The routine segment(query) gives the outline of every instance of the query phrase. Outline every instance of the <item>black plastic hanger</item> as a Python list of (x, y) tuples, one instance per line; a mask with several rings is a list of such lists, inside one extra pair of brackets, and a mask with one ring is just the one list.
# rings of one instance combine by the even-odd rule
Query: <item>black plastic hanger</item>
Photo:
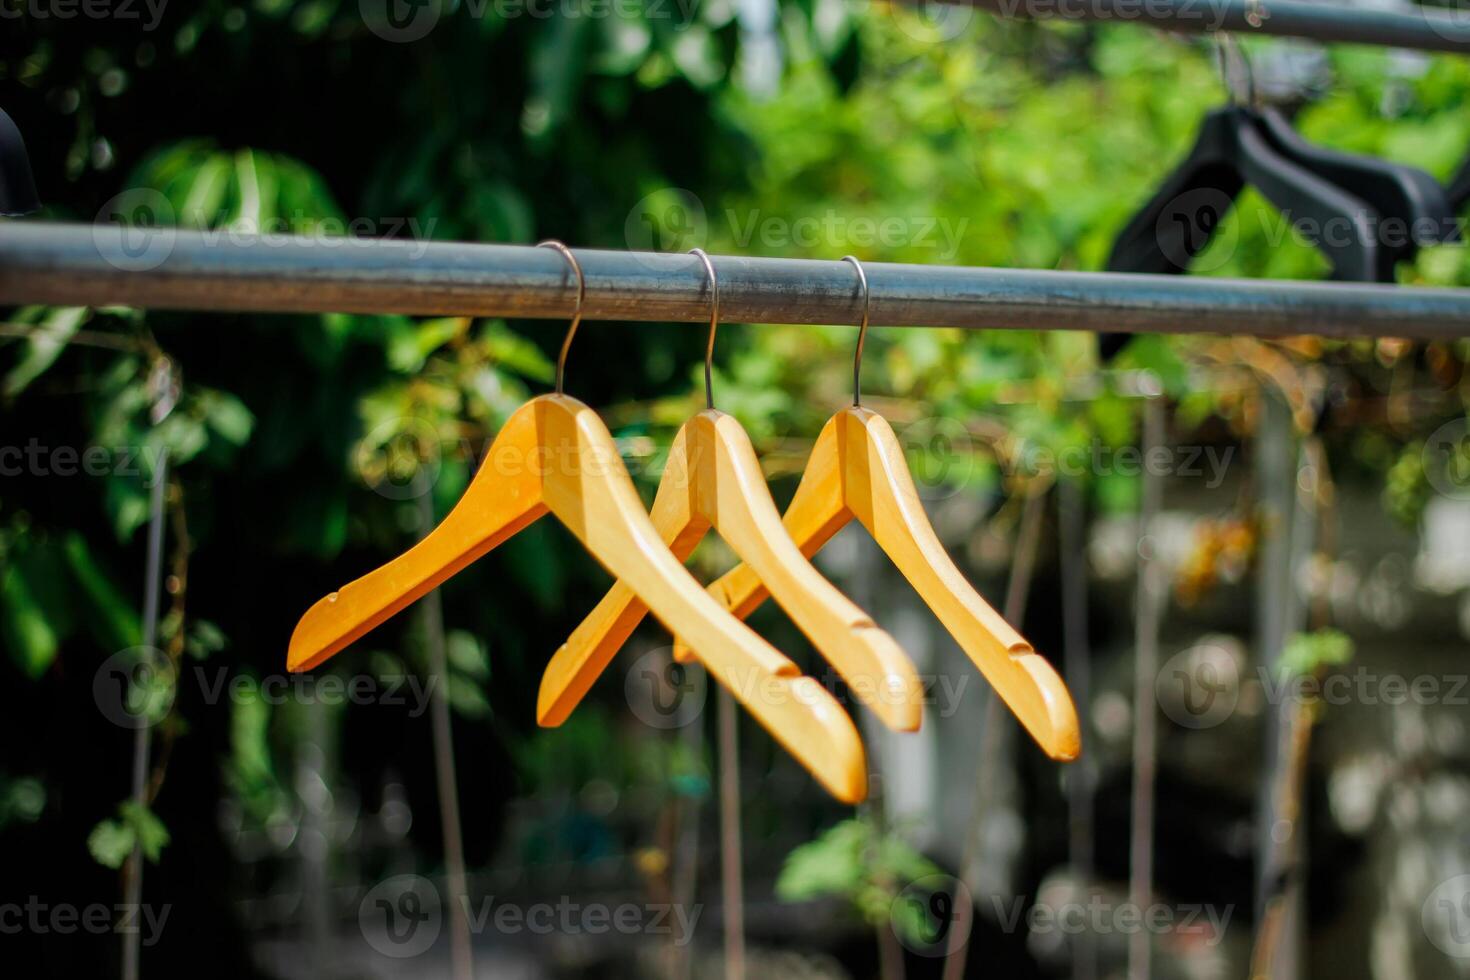
[(1182, 273), (1205, 246), (1215, 228), (1244, 185), (1251, 184), (1291, 219), (1324, 233), (1312, 242), (1333, 263), (1335, 278), (1351, 281), (1375, 281), (1379, 264), (1375, 233), (1378, 213), (1363, 200), (1284, 157), (1268, 143), (1247, 110), (1233, 104), (1207, 114), (1191, 153), (1124, 229), (1116, 243), (1108, 264), (1111, 271)]
[(1381, 265), (1377, 281), (1394, 282), (1396, 263), (1411, 258), (1420, 247), (1459, 241), (1457, 217), (1444, 188), (1427, 172), (1410, 166), (1326, 148), (1305, 140), (1278, 109), (1268, 107), (1249, 111), (1272, 148), (1291, 161), (1329, 181), (1373, 207), (1382, 219), (1398, 222), (1402, 227), (1384, 226), (1378, 238)]
[[(1244, 186), (1252, 185), (1288, 217), (1319, 233), (1312, 242), (1333, 264), (1335, 280), (1376, 282), (1384, 267), (1376, 237), (1379, 215), (1367, 202), (1283, 156), (1269, 142), (1248, 110), (1232, 104), (1207, 114), (1190, 154), (1120, 233), (1109, 259), (1108, 271), (1181, 275), (1204, 247)], [(1127, 342), (1128, 334), (1108, 334), (1100, 336), (1100, 351), (1107, 360)]]
[(19, 216), (40, 210), (41, 206), (37, 193), (25, 145), (19, 130), (7, 114), (0, 110), (0, 215)]

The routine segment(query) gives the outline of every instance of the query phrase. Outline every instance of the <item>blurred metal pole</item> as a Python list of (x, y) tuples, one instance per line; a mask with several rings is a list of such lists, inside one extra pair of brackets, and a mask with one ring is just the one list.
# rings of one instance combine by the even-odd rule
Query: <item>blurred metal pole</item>
[[(218, 311), (388, 313), (568, 319), (579, 291), (561, 255), (536, 247), (342, 238), (333, 239), (64, 224), (0, 222), (0, 304), (108, 305)], [(1391, 336), (1424, 339), (1458, 339), (1470, 335), (1470, 289), (870, 263), (871, 325), (1282, 336)], [(860, 322), (864, 296), (852, 288), (851, 267), (840, 261), (714, 256), (726, 322), (828, 324)], [(586, 280), (585, 320), (708, 322), (707, 279), (696, 256), (577, 249)]]
[[(1154, 859), (1155, 787), (1157, 760), (1157, 705), (1155, 688), (1159, 665), (1159, 644), (1165, 592), (1158, 542), (1155, 537), (1161, 507), (1164, 475), (1145, 466), (1139, 521), (1134, 698), (1133, 774), (1129, 896), (1130, 906), (1141, 911), (1152, 905)], [(1152, 458), (1154, 448), (1165, 444), (1164, 400), (1160, 394), (1144, 401), (1142, 455), (1145, 461)], [(1152, 935), (1145, 927), (1130, 934), (1128, 948), (1128, 975), (1131, 980), (1147, 980), (1151, 977)]]
[(968, 3), (1004, 18), (1112, 21), (1141, 24), (1175, 32), (1209, 34), (1222, 31), (1291, 37), (1327, 42), (1340, 42), (1470, 54), (1470, 21), (1461, 10), (1404, 4), (1400, 9), (1295, 0), (1090, 0), (1072, 3), (1065, 0), (947, 0), (956, 3)]
[(743, 909), (743, 878), (741, 836), (741, 812), (737, 714), (733, 696), (721, 685), (718, 689), (718, 746), (721, 790), (720, 809), (725, 979), (730, 980), (745, 980), (745, 943)]
[(306, 961), (313, 972), (329, 977), (338, 965), (332, 943), (334, 922), (331, 900), (331, 853), (332, 796), (329, 790), (332, 770), (327, 751), (330, 738), (328, 707), (320, 703), (302, 705), (307, 736), (296, 743), (294, 789), (302, 810), (299, 829), (292, 853), (300, 863), (301, 889), (301, 924), (306, 946)]
[[(1077, 480), (1061, 479), (1058, 489), (1060, 582), (1063, 623), (1065, 681), (1078, 708), (1085, 739), (1091, 703), (1091, 652), (1089, 647), (1086, 540), (1086, 499), (1083, 487)], [(1095, 771), (1090, 754), (1084, 752), (1065, 772), (1069, 815), (1069, 862), (1090, 898), (1094, 884), (1095, 868), (1094, 845), (1094, 813)], [(1073, 980), (1096, 980), (1098, 973), (1096, 936), (1090, 929), (1080, 931), (1075, 938), (1072, 972)]]
[[(452, 736), (451, 711), (447, 687), (449, 682), (446, 638), (440, 589), (435, 588), (424, 597), (422, 609), (432, 686), (430, 700), (435, 768), (446, 868), (446, 881), (450, 910), (451, 967), (455, 980), (473, 980), (473, 956), (467, 900), (466, 871)], [(420, 492), (417, 497), (421, 538), (428, 535), (435, 523), (431, 489), (420, 468), (414, 479)]]
[[(168, 467), (168, 454), (166, 450), (160, 453), (153, 473), (154, 483), (151, 489), (146, 543), (145, 580), (141, 644), (143, 655), (149, 658), (148, 669), (157, 669), (163, 654), (156, 648), (162, 585), (162, 559)], [(149, 806), (148, 793), (152, 719), (144, 717), (134, 732), (131, 783), (131, 800), (135, 806), (142, 808)], [(144, 857), (141, 839), (138, 835), (127, 863), (124, 890), (125, 913), (136, 919), (141, 913)], [(140, 973), (140, 929), (123, 931), (122, 977), (126, 980), (138, 980)], [(145, 698), (144, 709), (150, 706)]]
[[(1294, 579), (1294, 541), (1299, 540), (1295, 525), (1304, 516), (1298, 513), (1299, 452), (1289, 405), (1273, 387), (1262, 390), (1262, 413), (1258, 429), (1256, 483), (1260, 487), (1259, 516), (1261, 538), (1257, 601), (1257, 653), (1263, 670), (1274, 673), (1288, 635), (1300, 624)], [(1287, 697), (1266, 710), (1266, 753), (1258, 793), (1256, 911), (1258, 924), (1271, 923), (1269, 976), (1274, 980), (1295, 980), (1300, 971), (1300, 886), (1292, 880), (1294, 870), (1291, 858), (1295, 836), (1289, 824), (1283, 825), (1285, 796), (1279, 789), (1285, 785), (1290, 764), (1295, 702)]]
[[(672, 893), (676, 909), (691, 909), (696, 899), (699, 867), (701, 806), (699, 796), (690, 793), (682, 796), (678, 805), (680, 828), (676, 846)], [(671, 941), (669, 948), (670, 956), (669, 980), (687, 980), (691, 975), (691, 941), (680, 944)], [(690, 760), (703, 758), (705, 745), (704, 725), (691, 723), (682, 727), (679, 737)]]

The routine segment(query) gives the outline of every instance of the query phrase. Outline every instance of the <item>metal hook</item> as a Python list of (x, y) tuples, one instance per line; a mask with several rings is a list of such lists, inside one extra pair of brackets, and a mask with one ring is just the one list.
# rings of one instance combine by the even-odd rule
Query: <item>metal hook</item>
[(717, 326), (718, 327), (720, 302), (718, 281), (714, 267), (710, 258), (703, 249), (695, 248), (688, 253), (698, 256), (704, 264), (708, 277), (711, 293), (711, 312), (706, 355), (704, 363), (707, 409), (714, 409), (712, 390), (712, 363)]
[(846, 255), (842, 261), (851, 263), (856, 270), (863, 290), (863, 313), (854, 357), (853, 374), (854, 395), (853, 406), (860, 407), (860, 373), (865, 340), (869, 328), (870, 287), (863, 267), (859, 259), (852, 255)]
[(1240, 104), (1231, 75), (1229, 53), (1233, 51), (1240, 65), (1245, 84), (1246, 105), (1253, 107), (1258, 103), (1255, 77), (1252, 65), (1243, 47), (1231, 33), (1224, 31), (1215, 31), (1220, 72), (1226, 88), (1230, 105)]
[(564, 393), (564, 378), (565, 366), (570, 346), (580, 324), (586, 291), (585, 278), (579, 263), (571, 250), (559, 240), (547, 240), (538, 243), (538, 247), (546, 247), (556, 249), (566, 258), (577, 278), (578, 288), (576, 305), (571, 322), (560, 350), (557, 362), (555, 378), (555, 390), (558, 397)]

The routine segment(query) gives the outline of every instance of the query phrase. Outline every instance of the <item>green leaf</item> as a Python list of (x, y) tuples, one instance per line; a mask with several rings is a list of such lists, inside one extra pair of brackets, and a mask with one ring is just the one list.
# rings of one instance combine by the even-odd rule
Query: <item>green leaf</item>
[(12, 561), (0, 577), (0, 608), (5, 613), (0, 618), (0, 635), (4, 636), (12, 658), (27, 676), (34, 679), (42, 675), (55, 659), (59, 645), (59, 638), (55, 630), (43, 615), (22, 570), (21, 563)]
[(488, 653), (479, 639), (469, 632), (461, 630), (454, 630), (449, 633), (447, 639), (447, 659), (450, 665), (459, 671), (479, 681), (485, 681), (490, 678), (491, 668)]
[(801, 901), (824, 897), (852, 895), (862, 880), (863, 868), (863, 852), (871, 836), (866, 822), (860, 819), (850, 819), (835, 825), (814, 841), (798, 846), (788, 856), (776, 883), (776, 895), (784, 901)]
[(157, 863), (163, 849), (169, 842), (170, 836), (165, 826), (147, 806), (128, 799), (119, 806), (119, 818), (101, 821), (88, 836), (87, 846), (94, 859), (105, 866), (117, 869), (127, 860), (135, 847), (140, 847), (145, 858), (151, 863)]
[(19, 363), (6, 374), (0, 387), (6, 397), (16, 397), (52, 365), (78, 330), (90, 317), (92, 311), (82, 307), (62, 307), (49, 310), (41, 321), (27, 337), (26, 350)]
[(149, 430), (145, 440), (146, 451), (140, 458), (146, 479), (155, 479), (155, 461), (160, 458), (162, 448), (168, 448), (168, 466), (180, 466), (195, 458), (208, 444), (208, 432), (203, 419), (189, 412), (177, 411)]
[(502, 321), (493, 321), (486, 326), (482, 338), (487, 352), (496, 364), (530, 379), (546, 383), (554, 380), (555, 364), (530, 340), (510, 331)]
[(133, 830), (136, 839), (140, 842), (144, 854), (150, 862), (157, 863), (162, 850), (170, 841), (170, 836), (164, 824), (147, 806), (133, 801), (125, 801), (120, 808), (122, 817)]
[(1327, 667), (1344, 665), (1350, 662), (1354, 656), (1355, 646), (1351, 638), (1338, 630), (1326, 628), (1308, 633), (1297, 633), (1288, 639), (1277, 666), (1278, 677), (1285, 679), (1301, 676), (1310, 676)]
[(537, 25), (530, 44), (529, 93), (524, 104), (521, 119), (521, 130), (532, 139), (542, 139), (558, 129), (571, 113), (573, 101), (580, 89), (586, 69), (586, 61), (583, 52), (596, 19), (586, 16), (562, 16), (548, 19)]
[(12, 823), (35, 823), (44, 812), (47, 796), (45, 788), (38, 778), (24, 777), (11, 780), (0, 774), (0, 830)]
[(401, 330), (392, 335), (387, 354), (389, 364), (395, 370), (405, 374), (414, 374), (422, 368), (429, 355), (463, 332), (469, 321), (459, 317), (450, 317), (427, 320), (412, 325), (411, 329)]
[(211, 654), (226, 648), (227, 638), (216, 624), (202, 619), (194, 619), (191, 623), (185, 647), (186, 652), (197, 659), (205, 659)]
[(492, 713), (490, 704), (480, 687), (472, 680), (459, 675), (453, 675), (445, 680), (445, 688), (450, 704), (454, 711), (466, 718), (478, 720), (489, 717)]
[(149, 498), (137, 480), (114, 478), (106, 481), (104, 492), (104, 504), (110, 516), (118, 541), (124, 542), (130, 539), (139, 527), (147, 521), (149, 514)]
[(78, 588), (77, 595), (91, 607), (86, 620), (103, 646), (110, 649), (123, 649), (139, 645), (142, 638), (141, 623), (134, 605), (112, 581), (94, 559), (89, 545), (80, 531), (67, 532), (63, 547), (63, 553)]
[(255, 420), (252, 414), (238, 398), (224, 392), (213, 391), (201, 394), (200, 399), (209, 427), (224, 439), (236, 446), (244, 445), (248, 440), (253, 429)]
[(134, 845), (135, 835), (131, 827), (118, 820), (109, 819), (99, 822), (87, 838), (87, 848), (97, 862), (112, 869), (120, 869), (131, 853)]
[(1120, 366), (1150, 371), (1158, 378), (1165, 391), (1175, 394), (1189, 390), (1188, 368), (1181, 358), (1171, 338), (1155, 334), (1142, 334), (1132, 338), (1116, 360)]

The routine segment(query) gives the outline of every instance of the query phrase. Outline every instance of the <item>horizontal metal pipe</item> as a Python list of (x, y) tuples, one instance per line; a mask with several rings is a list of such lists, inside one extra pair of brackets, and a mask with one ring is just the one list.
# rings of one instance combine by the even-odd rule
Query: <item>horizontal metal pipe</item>
[[(576, 284), (566, 260), (554, 250), (528, 246), (414, 242), (346, 238), (262, 237), (97, 225), (0, 222), (0, 304), (110, 305), (207, 311), (326, 312), (569, 318), (575, 305)], [(866, 267), (873, 325), (1259, 335), (1392, 336), (1437, 339), (1470, 336), (1470, 290), (1367, 285), (868, 263)], [(837, 261), (715, 256), (723, 322), (853, 324), (861, 318), (862, 294), (852, 265)], [(585, 318), (606, 320), (705, 322), (709, 314), (709, 290), (703, 265), (691, 255), (577, 249), (586, 280)]]
[(1470, 54), (1470, 11), (1427, 6), (1385, 9), (1298, 0), (1074, 0), (948, 0), (954, 3), (969, 4), (1009, 18), (1119, 21), (1140, 23), (1176, 32), (1207, 33), (1218, 31), (1285, 36), (1328, 42), (1340, 42)]

